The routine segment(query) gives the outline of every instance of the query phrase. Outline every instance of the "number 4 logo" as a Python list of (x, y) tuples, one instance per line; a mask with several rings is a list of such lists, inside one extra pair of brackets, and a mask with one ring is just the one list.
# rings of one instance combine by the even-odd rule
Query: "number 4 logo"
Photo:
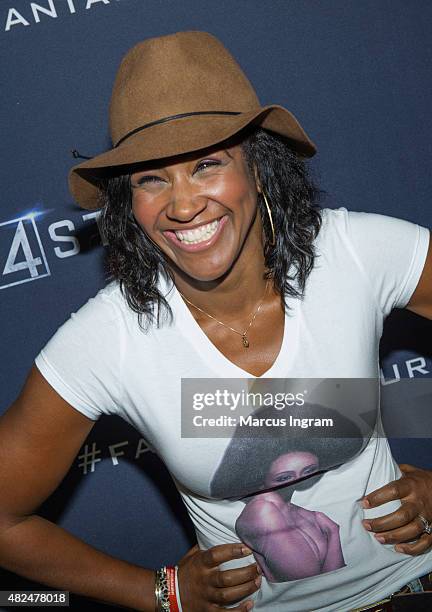
[[(36, 225), (34, 215), (31, 213), (23, 217), (2, 223), (0, 223), (0, 230), (2, 230), (1, 240), (0, 261), (6, 254), (4, 267), (2, 271), (2, 278), (6, 283), (0, 285), (0, 289), (43, 278), (50, 275), (49, 267)], [(7, 254), (2, 252), (5, 244), (10, 245)]]

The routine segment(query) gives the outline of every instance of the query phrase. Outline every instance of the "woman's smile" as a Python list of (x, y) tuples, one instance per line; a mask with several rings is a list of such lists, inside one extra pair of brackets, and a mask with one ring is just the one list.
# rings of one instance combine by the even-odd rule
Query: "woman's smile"
[(205, 223), (190, 229), (181, 230), (166, 230), (163, 234), (179, 248), (189, 252), (201, 251), (214, 245), (218, 239), (229, 216), (225, 215), (208, 223)]
[(154, 168), (145, 168), (131, 175), (132, 194), (132, 209), (136, 220), (147, 235), (163, 252), (176, 267), (197, 280), (215, 280), (227, 272), (245, 249), (253, 249), (262, 238), (261, 218), (257, 214), (257, 186), (244, 158), (240, 145), (234, 145), (229, 148), (203, 151), (178, 159), (174, 163)]

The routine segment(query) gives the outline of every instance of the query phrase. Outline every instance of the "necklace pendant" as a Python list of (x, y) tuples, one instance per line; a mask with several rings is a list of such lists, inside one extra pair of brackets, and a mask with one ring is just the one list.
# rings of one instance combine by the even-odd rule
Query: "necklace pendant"
[(246, 336), (246, 334), (243, 334), (242, 337), (242, 341), (244, 348), (248, 348), (249, 346), (249, 342)]

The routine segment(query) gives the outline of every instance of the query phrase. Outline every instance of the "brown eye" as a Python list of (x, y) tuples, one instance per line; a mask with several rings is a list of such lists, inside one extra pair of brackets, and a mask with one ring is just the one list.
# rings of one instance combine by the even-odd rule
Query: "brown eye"
[(291, 472), (286, 472), (276, 476), (274, 479), (275, 482), (287, 482), (295, 479), (295, 473)]
[(145, 174), (135, 173), (137, 174), (132, 174), (130, 178), (131, 184), (132, 189), (137, 189), (146, 185), (156, 184), (164, 181), (164, 179), (157, 175)]
[(306, 466), (302, 471), (302, 475), (308, 475), (318, 471), (319, 467), (318, 465), (314, 464), (315, 465)]
[(220, 162), (217, 160), (208, 159), (210, 160), (204, 160), (200, 162), (199, 163), (196, 168), (196, 171), (199, 171), (208, 169), (209, 167), (216, 166), (220, 165)]
[(161, 178), (154, 175), (145, 175), (141, 177), (136, 181), (136, 186), (140, 186), (149, 183), (157, 182), (162, 180)]

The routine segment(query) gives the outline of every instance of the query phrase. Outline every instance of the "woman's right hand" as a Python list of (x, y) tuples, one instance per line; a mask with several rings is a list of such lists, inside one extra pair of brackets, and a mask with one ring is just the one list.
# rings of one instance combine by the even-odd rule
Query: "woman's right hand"
[[(183, 612), (219, 612), (224, 606), (233, 604), (254, 593), (261, 586), (261, 578), (260, 571), (256, 563), (235, 569), (223, 570), (218, 569), (220, 564), (234, 559), (239, 559), (253, 553), (250, 549), (243, 545), (234, 543), (215, 546), (202, 552), (196, 544), (178, 563), (178, 578), (181, 603)], [(252, 609), (254, 600), (247, 600), (235, 607), (228, 609), (245, 612)]]

